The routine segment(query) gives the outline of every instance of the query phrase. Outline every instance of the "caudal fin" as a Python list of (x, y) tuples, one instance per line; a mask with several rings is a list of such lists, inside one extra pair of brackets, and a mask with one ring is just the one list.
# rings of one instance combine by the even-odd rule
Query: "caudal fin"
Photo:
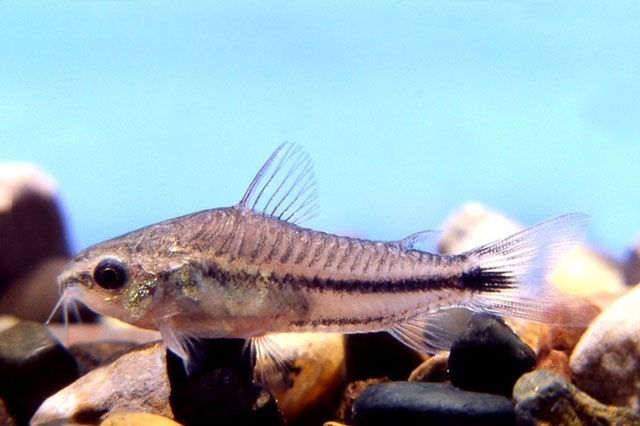
[[(480, 291), (472, 299), (467, 307), (472, 310), (566, 326), (584, 326), (593, 319), (594, 313), (585, 302), (570, 296), (562, 294), (547, 282), (547, 278), (560, 257), (572, 249), (584, 239), (589, 220), (586, 214), (572, 213), (553, 218), (528, 228), (502, 240), (479, 247), (464, 253), (479, 268), (478, 275), (497, 279), (497, 284), (487, 281), (488, 291)], [(568, 310), (573, 315), (565, 315)]]

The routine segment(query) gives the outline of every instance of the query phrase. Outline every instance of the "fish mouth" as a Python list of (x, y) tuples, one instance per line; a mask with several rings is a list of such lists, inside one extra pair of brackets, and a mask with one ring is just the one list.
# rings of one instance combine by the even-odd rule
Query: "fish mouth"
[(62, 307), (63, 311), (63, 316), (65, 325), (68, 324), (68, 318), (69, 304), (73, 305), (75, 311), (77, 308), (75, 304), (78, 299), (76, 294), (79, 287), (79, 281), (73, 277), (72, 273), (64, 272), (56, 278), (56, 283), (58, 287), (59, 296), (58, 300), (52, 309), (45, 323), (45, 324), (49, 324), (54, 316)]

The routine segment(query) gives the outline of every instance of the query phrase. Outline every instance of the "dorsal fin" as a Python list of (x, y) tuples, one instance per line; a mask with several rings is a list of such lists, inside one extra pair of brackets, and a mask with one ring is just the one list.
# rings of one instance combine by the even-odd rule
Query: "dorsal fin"
[(260, 169), (250, 184), (237, 206), (249, 208), (257, 212), (275, 217), (281, 220), (298, 224), (316, 215), (318, 211), (317, 197), (318, 198), (316, 179), (314, 175), (312, 161), (301, 145), (285, 142), (275, 150)]

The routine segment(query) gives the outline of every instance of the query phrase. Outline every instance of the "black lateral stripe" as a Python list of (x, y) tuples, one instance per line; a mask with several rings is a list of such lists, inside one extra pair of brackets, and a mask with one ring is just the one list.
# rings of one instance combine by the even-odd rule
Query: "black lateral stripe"
[(479, 268), (475, 268), (460, 275), (452, 276), (445, 275), (425, 277), (418, 277), (384, 280), (378, 280), (340, 279), (341, 280), (300, 277), (288, 273), (282, 276), (272, 272), (269, 280), (277, 285), (290, 288), (320, 291), (333, 291), (337, 292), (374, 294), (383, 293), (400, 293), (421, 292), (448, 289), (477, 292), (494, 292), (513, 287), (513, 279), (501, 272), (486, 271)]

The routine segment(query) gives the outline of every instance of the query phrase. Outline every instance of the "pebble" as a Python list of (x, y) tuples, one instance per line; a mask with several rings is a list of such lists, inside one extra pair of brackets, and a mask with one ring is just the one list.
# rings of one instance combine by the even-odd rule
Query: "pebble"
[(40, 425), (54, 422), (73, 421), (79, 423), (98, 424), (109, 412), (125, 411), (136, 412), (145, 411), (173, 419), (173, 414), (169, 401), (171, 388), (167, 374), (166, 349), (162, 342), (154, 342), (136, 347), (122, 355), (111, 363), (97, 368), (91, 371), (44, 401), (31, 420), (31, 425)]
[(119, 413), (114, 413), (107, 416), (98, 426), (180, 426), (180, 424), (170, 419), (155, 414), (142, 412), (128, 413)]
[(555, 326), (541, 326), (538, 338), (538, 344), (536, 349), (537, 355), (537, 361), (536, 368), (545, 368), (555, 372), (561, 375), (568, 380), (571, 380), (571, 374), (569, 368), (569, 358), (573, 350), (584, 333), (587, 327), (578, 327), (570, 328)]
[(45, 398), (49, 395), (69, 384), (78, 377), (76, 362), (66, 349), (59, 344), (48, 331), (44, 325), (34, 322), (22, 321), (0, 333), (0, 396), (6, 404), (9, 411), (19, 424), (25, 424)]
[(545, 369), (553, 372), (561, 376), (566, 380), (571, 381), (571, 374), (569, 366), (569, 355), (565, 351), (555, 350), (551, 350), (546, 353), (544, 357), (538, 359), (536, 366), (537, 369)]
[(445, 254), (457, 254), (513, 234), (521, 230), (522, 226), (515, 221), (477, 202), (471, 202), (465, 204), (449, 216), (442, 228), (443, 232), (438, 245), (438, 252)]
[(522, 376), (514, 387), (513, 398), (516, 405), (517, 424), (522, 426), (573, 425), (640, 425), (640, 416), (629, 409), (603, 405), (566, 381), (560, 376), (548, 370), (540, 369)]
[(94, 342), (89, 342), (79, 343), (72, 345), (68, 348), (69, 352), (73, 355), (77, 362), (80, 375), (84, 375), (99, 366), (107, 363), (122, 354), (136, 346), (136, 342), (124, 341), (98, 341)]
[(634, 244), (632, 248), (629, 252), (623, 264), (623, 269), (625, 277), (625, 280), (628, 285), (635, 285), (640, 283), (640, 234), (636, 239)]
[(579, 246), (558, 261), (557, 265), (550, 277), (551, 282), (562, 292), (577, 296), (596, 306), (601, 310), (607, 307), (629, 289), (625, 284), (624, 275), (618, 263), (608, 256), (596, 250), (586, 246)]
[(437, 354), (436, 354), (424, 362), (414, 370), (413, 370), (408, 379), (409, 381), (430, 382), (449, 382), (448, 363), (449, 352), (442, 352)]
[(20, 319), (14, 316), (10, 315), (0, 315), (0, 332), (2, 332), (12, 327), (17, 324), (21, 321)]
[(353, 421), (356, 426), (368, 426), (398, 424), (403, 426), (418, 425), (490, 425), (494, 426), (507, 425), (515, 425), (514, 407), (510, 400), (502, 396), (464, 391), (456, 388), (449, 384), (414, 382), (392, 382), (370, 386), (360, 394), (353, 407)]
[(167, 352), (167, 369), (171, 386), (171, 395), (170, 400), (174, 420), (185, 425), (242, 425), (247, 424), (274, 425), (284, 425), (284, 419), (275, 400), (267, 388), (252, 382), (253, 370), (248, 357), (243, 355), (244, 339), (202, 339), (198, 344), (200, 352), (197, 369), (187, 376), (182, 361), (173, 352)]
[(1, 163), (0, 168), (0, 241), (2, 241), (2, 256), (0, 256), (0, 287), (5, 287), (16, 278), (43, 260), (50, 257), (68, 257), (68, 248), (62, 216), (58, 201), (58, 194), (55, 182), (52, 178), (33, 165), (21, 163)]
[(535, 352), (523, 342), (519, 338), (500, 318), (484, 313), (476, 313), (471, 319), (461, 335), (452, 346), (448, 360), (449, 374), (452, 384), (463, 389), (497, 394), (510, 397), (514, 384), (521, 375), (533, 369), (536, 362)]
[(337, 333), (285, 333), (271, 335), (273, 340), (281, 349), (284, 354), (288, 354), (293, 361), (293, 367), (289, 374), (290, 385), (283, 389), (271, 389), (285, 418), (289, 421), (295, 420), (310, 410), (318, 410), (331, 404), (333, 395), (344, 379), (346, 367), (345, 358), (345, 342), (344, 335)]
[(579, 342), (570, 358), (570, 368), (576, 385), (581, 389), (605, 404), (625, 406), (640, 412), (640, 316), (639, 312), (640, 300), (640, 286), (636, 286), (603, 312), (591, 325)]
[(345, 388), (342, 393), (341, 399), (335, 414), (335, 418), (339, 421), (350, 423), (352, 420), (352, 408), (355, 401), (362, 392), (371, 385), (381, 383), (389, 382), (388, 378), (372, 378), (365, 380), (361, 380), (349, 383)]
[[(221, 418), (237, 416), (240, 409), (246, 409), (248, 413), (256, 411), (254, 403), (258, 401), (274, 413), (275, 425), (280, 423), (282, 415), (290, 421), (319, 409), (333, 410), (335, 392), (345, 376), (344, 345), (344, 336), (337, 334), (304, 334), (290, 333), (273, 337), (282, 350), (290, 354), (294, 362), (290, 374), (290, 385), (276, 393), (282, 412), (278, 412), (273, 397), (260, 386), (251, 383), (252, 376), (246, 355), (242, 350), (244, 340), (226, 341), (222, 339), (203, 341), (203, 358), (214, 358), (208, 363), (210, 370), (202, 372), (213, 384), (217, 379), (221, 390), (209, 395), (210, 387), (198, 379), (198, 374), (185, 378), (182, 361), (170, 362), (170, 376), (172, 399), (169, 403), (178, 421), (191, 422), (196, 415), (204, 418), (215, 415)], [(95, 324), (71, 325), (68, 329), (71, 342), (76, 342), (69, 349), (77, 358), (82, 373), (88, 373), (99, 365), (109, 361), (131, 347), (135, 343), (126, 341), (106, 341), (90, 342), (95, 338), (122, 336), (139, 338), (143, 341), (148, 338), (147, 334), (138, 336), (131, 334), (129, 329), (113, 321), (101, 321)], [(109, 405), (102, 401), (91, 400), (90, 404), (94, 413), (103, 414), (122, 407)], [(108, 402), (110, 393), (117, 392), (118, 386), (125, 386), (116, 381), (101, 391), (104, 400)], [(87, 399), (84, 388), (91, 388), (93, 381), (69, 391), (80, 395), (79, 400)], [(72, 419), (75, 415), (73, 407), (65, 413), (52, 414)], [(232, 404), (228, 400), (228, 395), (234, 392), (241, 394)], [(219, 412), (213, 413), (212, 405), (219, 404)], [(137, 402), (133, 401), (129, 409), (135, 409)], [(60, 333), (64, 335), (66, 330), (60, 329)], [(235, 382), (230, 387), (226, 382)], [(158, 414), (166, 415), (161, 409)], [(93, 392), (93, 399), (99, 393)]]

